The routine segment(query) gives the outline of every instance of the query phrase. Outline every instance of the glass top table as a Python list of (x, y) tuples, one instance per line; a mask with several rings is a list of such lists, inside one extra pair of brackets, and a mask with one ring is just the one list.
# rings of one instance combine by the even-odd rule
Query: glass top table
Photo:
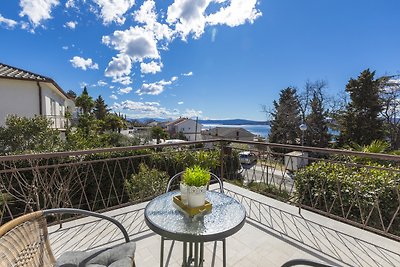
[[(149, 228), (161, 236), (161, 245), (160, 266), (163, 266), (164, 242), (165, 238), (183, 242), (183, 261), (182, 266), (191, 266), (191, 262), (196, 266), (203, 266), (204, 258), (204, 242), (215, 241), (223, 241), (223, 266), (226, 266), (226, 237), (231, 236), (242, 228), (245, 222), (246, 212), (242, 204), (233, 198), (222, 193), (211, 191), (206, 191), (206, 200), (212, 204), (212, 210), (208, 213), (198, 215), (190, 217), (176, 207), (172, 200), (173, 196), (178, 195), (180, 191), (172, 191), (159, 196), (148, 203), (144, 211), (145, 221)], [(189, 243), (189, 257), (187, 257), (187, 243)], [(194, 258), (192, 254), (192, 244), (194, 247)], [(197, 253), (200, 246), (200, 254)]]
[(175, 207), (172, 200), (173, 196), (178, 195), (179, 191), (172, 191), (159, 196), (149, 202), (145, 209), (145, 220), (150, 229), (162, 236), (179, 241), (190, 242), (205, 242), (219, 240), (227, 237), (235, 233), (241, 229), (244, 224), (246, 216), (246, 212), (242, 204), (233, 198), (222, 193), (211, 191), (206, 191), (206, 200), (212, 203), (212, 210), (207, 214), (190, 217)]

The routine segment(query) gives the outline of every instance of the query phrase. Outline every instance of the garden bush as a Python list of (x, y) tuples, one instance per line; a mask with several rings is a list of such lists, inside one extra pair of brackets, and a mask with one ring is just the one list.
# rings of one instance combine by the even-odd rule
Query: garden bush
[(325, 212), (339, 216), (381, 230), (385, 230), (391, 223), (390, 233), (400, 235), (400, 216), (398, 215), (392, 220), (400, 204), (400, 196), (399, 192), (400, 188), (400, 175), (399, 170), (393, 169), (394, 170), (385, 169), (377, 163), (370, 163), (371, 165), (362, 167), (354, 165), (348, 165), (341, 163), (336, 163), (319, 161), (313, 163), (297, 172), (295, 177), (296, 181), (296, 189), (301, 204), (319, 209)]
[(129, 195), (131, 201), (142, 201), (147, 200), (153, 197), (164, 193), (167, 185), (168, 179), (168, 175), (166, 172), (160, 171), (154, 168), (149, 168), (145, 163), (141, 163), (139, 167), (139, 172), (136, 174), (132, 174), (130, 178), (125, 181), (125, 187)]

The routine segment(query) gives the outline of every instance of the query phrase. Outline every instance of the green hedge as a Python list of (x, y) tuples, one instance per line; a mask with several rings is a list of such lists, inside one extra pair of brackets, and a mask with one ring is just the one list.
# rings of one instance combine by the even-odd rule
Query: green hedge
[[(399, 170), (391, 170), (383, 169), (376, 163), (372, 166), (367, 167), (351, 166), (339, 163), (321, 162), (315, 162), (297, 172), (295, 177), (296, 181), (296, 189), (299, 199), (303, 205), (310, 206), (332, 214), (346, 218), (356, 222), (364, 224), (367, 221), (368, 226), (383, 230), (387, 228), (393, 218), (396, 211), (400, 204), (399, 184), (400, 178)], [(398, 214), (392, 223), (389, 232), (396, 235), (400, 235), (400, 217)]]

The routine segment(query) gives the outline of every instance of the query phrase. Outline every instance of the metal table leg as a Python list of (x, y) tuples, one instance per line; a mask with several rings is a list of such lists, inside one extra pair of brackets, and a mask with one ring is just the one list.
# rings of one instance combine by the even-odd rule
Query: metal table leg
[(226, 239), (224, 239), (222, 240), (223, 244), (223, 266), (226, 267)]
[(165, 240), (163, 236), (161, 236), (161, 244), (160, 259), (160, 267), (163, 267), (163, 263), (164, 251), (164, 240)]

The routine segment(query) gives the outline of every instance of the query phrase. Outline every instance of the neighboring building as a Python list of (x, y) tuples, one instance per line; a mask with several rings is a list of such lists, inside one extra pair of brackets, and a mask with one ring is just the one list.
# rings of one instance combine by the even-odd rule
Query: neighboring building
[(42, 115), (52, 120), (55, 129), (65, 130), (66, 125), (65, 113), (68, 109), (72, 114), (75, 110), (74, 101), (68, 98), (66, 94), (55, 81), (50, 78), (24, 70), (4, 64), (0, 63), (0, 126), (4, 125), (7, 115), (16, 115), (22, 117), (32, 117), (35, 115)]
[(198, 123), (194, 120), (186, 118), (180, 118), (176, 120), (171, 122), (166, 123), (166, 128), (170, 136), (175, 136), (181, 132), (182, 133), (183, 133), (188, 141), (202, 140), (201, 137), (201, 133), (202, 125)]
[(216, 127), (202, 132), (202, 136), (203, 140), (217, 139), (220, 138), (239, 140), (248, 141), (254, 141), (255, 135), (243, 128), (237, 127)]

